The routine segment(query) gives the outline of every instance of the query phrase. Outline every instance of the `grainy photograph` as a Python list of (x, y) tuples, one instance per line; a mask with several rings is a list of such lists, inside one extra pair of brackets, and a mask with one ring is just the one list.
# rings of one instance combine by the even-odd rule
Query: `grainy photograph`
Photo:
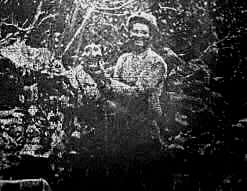
[(245, 190), (247, 186), (247, 96), (245, 92), (247, 71), (247, 58), (240, 47), (246, 42), (246, 24), (242, 18), (246, 18), (247, 9), (237, 1), (197, 0), (0, 0), (0, 191), (18, 191), (105, 190), (124, 191), (128, 190), (145, 191), (169, 190), (174, 191), (226, 191)]

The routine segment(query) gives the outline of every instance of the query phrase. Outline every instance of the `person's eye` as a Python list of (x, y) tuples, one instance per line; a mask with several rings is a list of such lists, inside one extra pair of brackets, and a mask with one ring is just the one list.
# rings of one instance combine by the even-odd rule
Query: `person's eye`
[(150, 34), (146, 31), (141, 31), (141, 34), (146, 35)]
[(90, 52), (90, 48), (86, 48), (85, 51), (86, 52), (88, 52), (86, 53)]
[(130, 31), (135, 34), (138, 33), (138, 32), (139, 31), (135, 30)]
[(95, 47), (93, 50), (94, 52), (98, 52), (99, 51), (98, 48)]
[(54, 66), (56, 67), (54, 68), (60, 68), (62, 67), (58, 64)]

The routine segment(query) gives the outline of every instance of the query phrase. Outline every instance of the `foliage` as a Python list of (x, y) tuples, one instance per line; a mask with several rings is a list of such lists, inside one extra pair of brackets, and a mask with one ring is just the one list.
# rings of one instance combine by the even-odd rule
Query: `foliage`
[[(240, 47), (240, 42), (245, 41), (246, 25), (242, 20), (246, 11), (243, 5), (238, 2), (194, 0), (121, 1), (57, 0), (15, 0), (0, 1), (1, 32), (0, 37), (1, 55), (10, 59), (17, 69), (16, 78), (21, 79), (20, 102), (14, 110), (14, 119), (1, 119), (1, 153), (3, 160), (1, 167), (6, 167), (8, 155), (30, 151), (29, 145), (36, 146), (30, 150), (43, 155), (53, 152), (58, 157), (70, 150), (77, 150), (79, 143), (77, 137), (83, 135), (89, 147), (81, 149), (90, 156), (92, 151), (101, 153), (104, 149), (104, 114), (99, 103), (94, 103), (93, 111), (89, 115), (96, 112), (100, 115), (93, 115), (87, 120), (78, 122), (75, 111), (77, 101), (71, 98), (76, 95), (72, 88), (63, 77), (57, 75), (77, 63), (85, 46), (92, 42), (102, 44), (104, 60), (109, 67), (114, 65), (119, 55), (129, 49), (128, 37), (125, 25), (128, 15), (139, 10), (151, 11), (157, 18), (160, 32), (152, 46), (165, 60), (168, 64), (169, 73), (165, 92), (161, 99), (166, 116), (164, 131), (162, 135), (166, 141), (163, 153), (166, 157), (185, 158), (181, 165), (189, 166), (192, 161), (197, 159), (201, 162), (213, 160), (217, 158), (226, 160), (226, 166), (232, 161), (243, 164), (246, 159), (245, 139), (246, 115), (246, 95), (239, 86), (244, 87), (246, 82), (246, 60)], [(211, 168), (201, 171), (219, 174), (220, 180), (213, 185), (222, 191), (226, 185), (232, 188), (234, 182), (245, 180), (234, 170), (218, 172), (211, 163)], [(174, 175), (176, 180), (186, 181), (183, 172)], [(97, 133), (98, 145), (92, 144), (92, 139)], [(90, 107), (89, 100), (85, 99), (85, 112)], [(64, 170), (56, 169), (62, 179)], [(87, 119), (86, 112), (79, 114)], [(10, 62), (1, 58), (1, 62)]]

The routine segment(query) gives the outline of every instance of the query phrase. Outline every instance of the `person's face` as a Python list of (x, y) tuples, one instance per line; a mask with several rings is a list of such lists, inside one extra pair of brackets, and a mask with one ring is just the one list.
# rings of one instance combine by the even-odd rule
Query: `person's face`
[(100, 45), (98, 45), (93, 43), (89, 45), (87, 45), (84, 49), (83, 55), (85, 62), (85, 63), (84, 67), (87, 68), (92, 68), (90, 69), (96, 68), (98, 67), (98, 63), (102, 57), (102, 53)]
[(151, 38), (150, 30), (148, 25), (141, 23), (135, 23), (132, 26), (131, 30), (130, 28), (130, 38), (132, 41), (135, 48), (140, 49), (145, 49), (148, 45)]
[(95, 44), (89, 44), (91, 45), (87, 45), (84, 49), (84, 51), (83, 55), (88, 58), (94, 58), (94, 59), (102, 56), (102, 54), (100, 46)]

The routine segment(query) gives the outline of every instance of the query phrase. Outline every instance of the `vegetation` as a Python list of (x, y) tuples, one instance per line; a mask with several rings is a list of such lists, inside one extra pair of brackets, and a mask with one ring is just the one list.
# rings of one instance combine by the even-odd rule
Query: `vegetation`
[[(88, 187), (93, 187), (96, 175), (101, 179), (102, 185), (109, 187), (116, 180), (114, 186), (120, 185), (143, 190), (157, 190), (159, 185), (169, 190), (239, 190), (241, 186), (246, 186), (246, 136), (246, 94), (243, 87), (246, 83), (246, 58), (240, 46), (246, 41), (246, 24), (243, 19), (247, 12), (244, 5), (237, 2), (209, 0), (159, 0), (155, 1), (141, 0), (112, 1), (84, 0), (0, 0), (0, 13), (1, 81), (1, 88), (11, 87), (17, 97), (5, 97), (4, 101), (0, 100), (1, 107), (0, 134), (1, 159), (0, 166), (3, 178), (20, 178), (42, 176), (51, 184), (53, 189), (60, 189), (71, 184), (83, 185), (78, 180), (83, 177)], [(160, 31), (152, 46), (167, 61), (169, 72), (165, 92), (161, 98), (166, 117), (165, 126), (166, 133), (162, 135), (166, 141), (166, 145), (155, 158), (155, 162), (144, 162), (140, 168), (137, 164), (123, 164), (119, 159), (113, 160), (112, 156), (105, 155), (105, 127), (112, 128), (110, 122), (111, 116), (106, 116), (99, 103), (92, 103), (88, 98), (83, 98), (83, 104), (80, 115), (85, 116), (85, 121), (77, 121), (78, 110), (73, 89), (64, 77), (57, 75), (79, 62), (84, 47), (89, 43), (94, 42), (102, 45), (104, 61), (108, 67), (114, 66), (118, 57), (129, 48), (126, 24), (127, 16), (139, 10), (150, 12), (157, 17)], [(35, 166), (38, 162), (43, 167), (35, 173), (12, 173), (25, 167), (29, 162)], [(13, 111), (11, 117), (2, 115), (4, 110)], [(68, 154), (75, 150), (82, 153), (80, 157)], [(133, 175), (134, 179), (128, 178), (124, 175)], [(34, 158), (25, 158), (27, 153)], [(9, 74), (4, 68), (11, 68)], [(18, 81), (18, 87), (13, 85)], [(163, 174), (164, 180), (158, 173)], [(82, 149), (79, 145), (86, 145)]]

